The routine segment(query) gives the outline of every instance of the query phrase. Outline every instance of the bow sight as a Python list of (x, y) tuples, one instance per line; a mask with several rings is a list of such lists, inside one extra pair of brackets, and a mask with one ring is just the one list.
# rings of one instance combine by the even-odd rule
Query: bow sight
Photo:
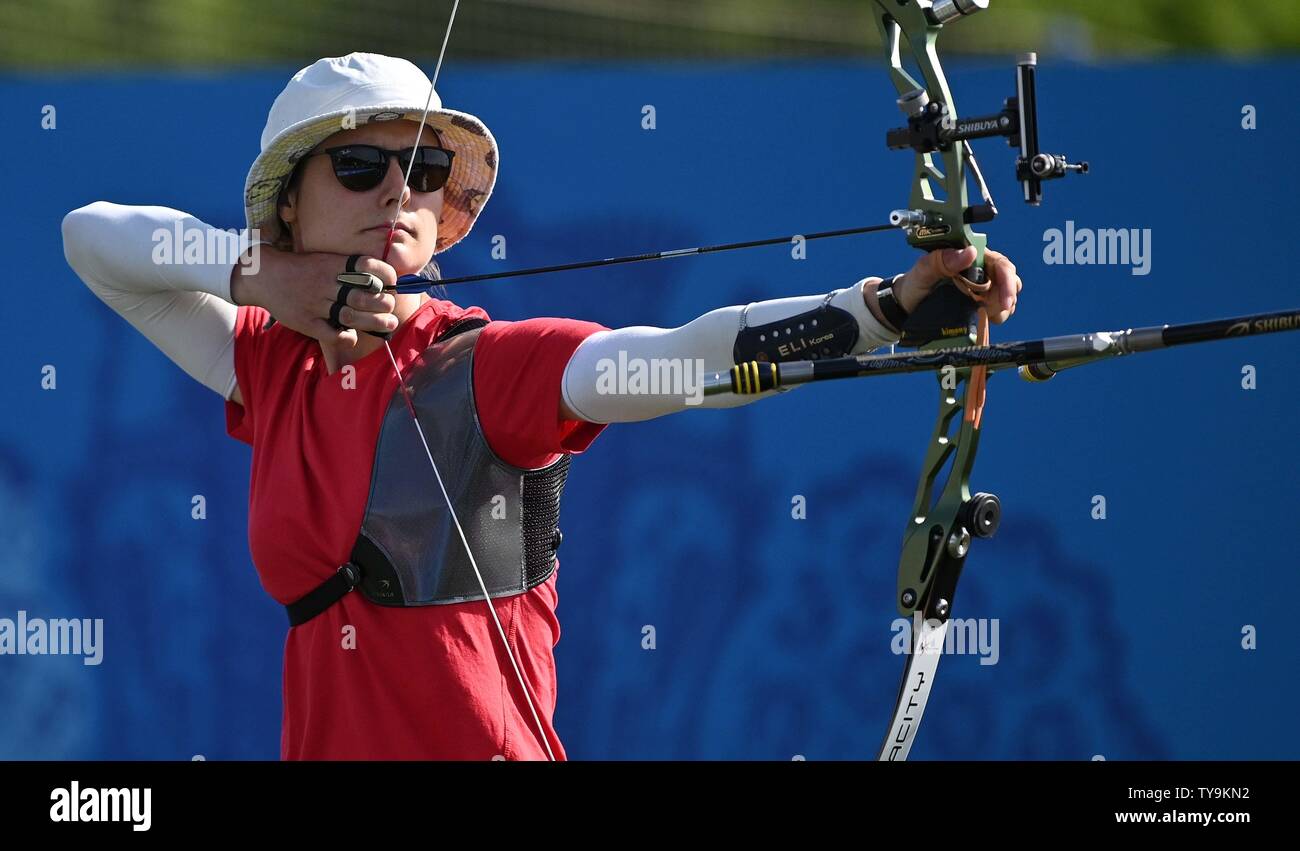
[[(903, 229), (910, 245), (925, 251), (975, 246), (977, 258), (958, 283), (943, 280), (910, 317), (902, 329), (901, 345), (918, 348), (940, 340), (951, 346), (957, 338), (968, 344), (977, 342), (977, 307), (970, 293), (988, 286), (982, 263), (987, 237), (972, 230), (971, 225), (992, 220), (998, 211), (972, 151), (969, 140), (1000, 136), (1019, 149), (1015, 174), (1022, 185), (1026, 202), (1038, 206), (1042, 197), (1042, 183), (1073, 172), (1087, 173), (1087, 163), (1070, 163), (1065, 155), (1040, 152), (1036, 95), (1036, 54), (1024, 54), (1017, 62), (1016, 92), (997, 114), (960, 119), (934, 45), (944, 25), (988, 8), (988, 0), (873, 0), (875, 17), (898, 95), (897, 103), (907, 117), (907, 126), (886, 132), (888, 148), (913, 151), (916, 158), (909, 208), (891, 212), (890, 225)], [(983, 202), (974, 205), (967, 203), (967, 169), (976, 180)], [(905, 66), (905, 46), (917, 77)]]
[[(1042, 200), (1042, 182), (1063, 177), (1069, 172), (1088, 173), (1088, 162), (1070, 163), (1065, 155), (1044, 153), (1039, 149), (1035, 75), (1037, 63), (1036, 53), (1021, 54), (1017, 62), (1017, 94), (1006, 99), (1002, 110), (997, 114), (957, 120), (947, 104), (932, 101), (923, 89), (916, 89), (898, 98), (898, 106), (908, 117), (908, 127), (889, 130), (885, 136), (888, 147), (897, 150), (910, 148), (922, 154), (945, 149), (955, 143), (998, 136), (1007, 137), (1009, 146), (1021, 148), (1016, 161), (1016, 177), (1023, 185), (1025, 202), (1037, 206)], [(994, 218), (998, 212), (985, 191), (985, 204), (968, 208), (968, 222), (984, 222)], [(968, 150), (972, 165), (984, 188), (973, 158)], [(899, 211), (903, 216), (911, 211)]]

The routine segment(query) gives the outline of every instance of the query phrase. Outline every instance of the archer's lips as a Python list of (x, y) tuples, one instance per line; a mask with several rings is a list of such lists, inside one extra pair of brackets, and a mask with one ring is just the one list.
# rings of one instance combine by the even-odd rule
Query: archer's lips
[(394, 227), (389, 223), (385, 223), (366, 229), (366, 232), (378, 230), (386, 232), (392, 227), (394, 231), (413, 235), (413, 231), (409, 226), (399, 223)]

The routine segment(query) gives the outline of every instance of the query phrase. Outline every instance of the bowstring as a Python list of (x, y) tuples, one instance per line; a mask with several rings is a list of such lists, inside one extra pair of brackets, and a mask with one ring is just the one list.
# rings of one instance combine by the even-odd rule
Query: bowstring
[[(491, 598), (467, 537), (449, 495), (423, 429), (420, 424), (412, 396), (387, 338), (383, 342), (403, 396), (449, 512), (474, 572), (486, 605), (524, 696), (549, 760), (555, 762), (555, 756), (532, 695)], [(426, 125), (433, 97), (460, 1), (455, 0), (446, 30), (413, 147), (412, 154), (404, 175), (403, 192), (387, 236), (381, 260), (387, 262), (395, 237), (397, 225), (406, 202), (410, 196), (409, 183), (422, 133)]]

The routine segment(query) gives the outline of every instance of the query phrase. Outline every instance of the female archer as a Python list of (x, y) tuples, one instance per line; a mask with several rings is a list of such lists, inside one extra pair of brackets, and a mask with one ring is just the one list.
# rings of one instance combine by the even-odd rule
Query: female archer
[[(677, 387), (636, 394), (608, 392), (607, 364), (657, 360), (721, 371), (742, 360), (779, 359), (770, 331), (801, 323), (819, 329), (819, 355), (859, 354), (898, 340), (903, 322), (938, 283), (973, 264), (975, 248), (935, 251), (887, 284), (878, 276), (826, 293), (716, 309), (678, 328), (611, 328), (568, 318), (492, 321), (482, 309), (396, 289), (401, 276), (439, 277), (434, 257), (466, 237), (492, 193), (498, 166), (498, 144), (478, 117), (442, 107), (426, 74), (404, 59), (358, 53), (321, 60), (298, 72), (275, 100), (245, 185), (247, 228), (227, 260), (155, 266), (152, 249), (157, 231), (200, 231), (209, 245), (220, 232), (177, 210), (98, 202), (69, 213), (63, 224), (66, 257), (86, 285), (191, 376), (224, 398), (230, 435), (252, 446), (248, 542), (261, 584), (287, 610), (291, 626), (284, 649), (282, 759), (556, 759), (565, 755), (554, 729), (557, 547), (560, 499), (571, 456), (583, 452), (609, 423), (638, 421), (686, 410), (701, 403)], [(1012, 315), (1021, 283), (1007, 258), (987, 250), (984, 307), (991, 323)], [(706, 408), (746, 404), (768, 395), (708, 398)]]

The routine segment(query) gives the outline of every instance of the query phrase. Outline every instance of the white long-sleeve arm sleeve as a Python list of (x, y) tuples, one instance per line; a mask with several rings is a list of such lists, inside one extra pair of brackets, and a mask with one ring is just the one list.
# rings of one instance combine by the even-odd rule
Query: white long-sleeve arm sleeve
[[(73, 211), (64, 218), (62, 228), (65, 256), (70, 266), (93, 293), (132, 325), (187, 374), (228, 400), (236, 389), (233, 350), (237, 306), (230, 301), (230, 278), (232, 267), (250, 243), (245, 233), (235, 234), (211, 226), (183, 212), (160, 206), (125, 206), (99, 201)], [(189, 243), (174, 244), (178, 235), (197, 243), (197, 234), (202, 234), (206, 262), (159, 262), (161, 244), (170, 240), (172, 254), (180, 257)]]
[[(726, 394), (693, 399), (679, 387), (658, 392), (611, 392), (607, 378), (612, 364), (675, 363), (696, 374), (725, 371), (733, 365), (733, 346), (742, 327), (760, 326), (816, 309), (826, 298), (825, 294), (785, 298), (720, 308), (676, 328), (633, 326), (597, 333), (582, 342), (566, 366), (561, 390), (566, 405), (584, 420), (601, 423), (641, 421), (695, 407), (726, 408), (747, 404), (795, 388), (786, 388), (757, 395), (738, 396)], [(850, 354), (861, 354), (898, 341), (898, 334), (875, 318), (864, 300), (863, 287), (879, 279), (869, 278), (834, 293), (829, 304), (846, 310), (856, 318), (860, 335)]]

